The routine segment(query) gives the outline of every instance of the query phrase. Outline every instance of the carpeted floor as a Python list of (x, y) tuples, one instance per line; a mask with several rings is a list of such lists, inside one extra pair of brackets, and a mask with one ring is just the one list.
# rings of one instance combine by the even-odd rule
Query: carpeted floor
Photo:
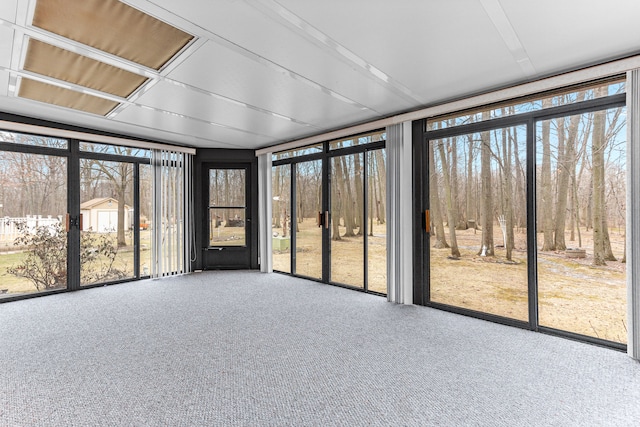
[(640, 365), (624, 353), (417, 306), (398, 306), (378, 297), (277, 274), (266, 275), (256, 272), (206, 272), (178, 278), (130, 283), (9, 303), (0, 305), (0, 426), (391, 426), (596, 426), (636, 426), (640, 424)]

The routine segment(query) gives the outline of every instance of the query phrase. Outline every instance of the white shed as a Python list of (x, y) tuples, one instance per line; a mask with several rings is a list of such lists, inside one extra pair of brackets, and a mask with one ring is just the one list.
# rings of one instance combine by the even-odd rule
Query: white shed
[[(109, 232), (114, 232), (117, 230), (118, 216), (118, 201), (110, 197), (105, 198), (97, 198), (86, 201), (80, 205), (83, 222), (82, 230), (86, 231)], [(124, 225), (126, 230), (131, 228), (133, 221), (133, 209), (129, 206), (125, 204), (124, 210), (125, 214), (125, 221)]]

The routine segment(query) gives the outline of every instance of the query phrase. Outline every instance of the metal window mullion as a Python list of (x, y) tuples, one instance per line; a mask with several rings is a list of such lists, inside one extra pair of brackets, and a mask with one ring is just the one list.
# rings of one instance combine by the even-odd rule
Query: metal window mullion
[(139, 164), (134, 163), (130, 165), (133, 169), (133, 205), (134, 210), (132, 219), (133, 225), (134, 255), (134, 277), (138, 279), (140, 278), (140, 185), (139, 181), (140, 177), (139, 170)]
[(297, 234), (296, 230), (297, 218), (297, 167), (297, 163), (290, 164), (290, 190), (291, 194), (290, 199), (290, 204), (289, 208), (291, 213), (291, 221), (290, 244), (291, 248), (290, 251), (290, 271), (292, 275), (296, 273)]
[(364, 257), (363, 267), (364, 271), (363, 278), (363, 288), (368, 292), (368, 234), (367, 229), (369, 210), (368, 182), (369, 178), (368, 163), (368, 151), (361, 152), (363, 156), (362, 167), (363, 169), (361, 175), (363, 178), (363, 200), (361, 225), (363, 232), (363, 246), (364, 244), (363, 253)]
[(536, 121), (531, 117), (526, 124), (526, 182), (527, 194), (526, 192), (527, 244), (528, 284), (528, 309), (529, 325), (532, 330), (538, 330), (539, 325), (538, 312), (538, 288), (537, 265), (537, 233), (536, 222), (537, 218), (536, 203), (536, 145), (535, 143)]

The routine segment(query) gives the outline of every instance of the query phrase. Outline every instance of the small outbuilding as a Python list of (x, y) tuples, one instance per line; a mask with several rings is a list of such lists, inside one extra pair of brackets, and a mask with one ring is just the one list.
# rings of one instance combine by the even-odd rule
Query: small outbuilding
[[(104, 198), (97, 198), (86, 201), (80, 205), (81, 213), (83, 217), (82, 231), (113, 232), (117, 231), (118, 217), (118, 201), (110, 197)], [(133, 210), (130, 206), (125, 204), (124, 209), (125, 216), (124, 221), (125, 230), (130, 229), (133, 223)]]

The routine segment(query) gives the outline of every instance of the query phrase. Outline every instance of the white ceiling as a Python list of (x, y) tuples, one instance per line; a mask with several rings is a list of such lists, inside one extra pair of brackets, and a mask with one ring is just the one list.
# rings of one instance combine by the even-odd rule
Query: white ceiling
[[(0, 5), (0, 111), (199, 148), (261, 148), (416, 109), (454, 99), (640, 53), (640, 1), (634, 0), (285, 0), (125, 0), (126, 3), (197, 37), (193, 43), (158, 73), (29, 25), (36, 0), (1, 0)], [(148, 83), (130, 97), (107, 118), (16, 97), (15, 85), (19, 85), (28, 36), (152, 77)]]

